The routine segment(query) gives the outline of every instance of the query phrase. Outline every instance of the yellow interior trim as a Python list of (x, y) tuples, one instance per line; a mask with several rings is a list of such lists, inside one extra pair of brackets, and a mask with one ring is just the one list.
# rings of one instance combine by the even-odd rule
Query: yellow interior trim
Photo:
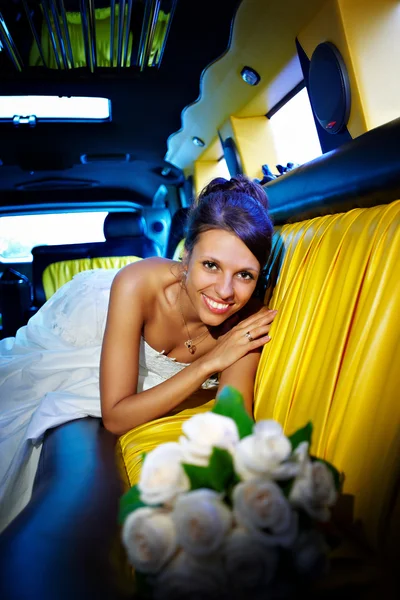
[(397, 118), (399, 114), (400, 78), (392, 74), (400, 72), (400, 10), (398, 0), (365, 0), (358, 2), (351, 0), (338, 0), (339, 9), (344, 27), (348, 49), (351, 59), (362, 104), (367, 130), (372, 129)]
[(77, 274), (82, 271), (100, 268), (108, 269), (115, 268), (121, 268), (142, 258), (135, 256), (116, 256), (118, 257), (85, 258), (61, 261), (51, 264), (44, 269), (42, 276), (42, 283), (47, 301), (62, 285), (71, 280)]
[(400, 260), (400, 200), (387, 206), (353, 210), (344, 214), (330, 215), (303, 222), (283, 226), (275, 235), (272, 262), (283, 263), (269, 305), (279, 311), (271, 330), (272, 341), (264, 347), (255, 384), (255, 419), (272, 418), (278, 420), (289, 434), (312, 419), (314, 426), (312, 453), (329, 460), (345, 473), (344, 492), (354, 497), (354, 519), (362, 521), (365, 534), (370, 544), (376, 546), (381, 538), (399, 472), (400, 438), (399, 370), (400, 356), (398, 316), (400, 312), (400, 289), (398, 271)]
[(197, 160), (194, 165), (194, 182), (196, 194), (197, 196), (207, 184), (213, 179), (217, 177), (223, 177), (230, 180), (229, 172), (225, 160), (217, 161), (205, 161)]
[(257, 178), (261, 180), (263, 177), (261, 168), (263, 164), (268, 164), (273, 172), (275, 166), (278, 162), (278, 158), (271, 126), (269, 120), (264, 116), (242, 118), (232, 117), (231, 121), (234, 134), (234, 139), (242, 162), (244, 173), (253, 179)]
[[(367, 128), (362, 100), (360, 93), (357, 74), (354, 68), (352, 57), (344, 25), (340, 8), (338, 4), (338, 0), (328, 0), (314, 18), (299, 33), (298, 38), (301, 45), (310, 60), (315, 49), (319, 44), (327, 41), (331, 42), (338, 48), (345, 62), (349, 77), (351, 90), (351, 109), (347, 128), (351, 136), (354, 138), (366, 132)], [(363, 10), (363, 5), (360, 5), (360, 10)]]
[(181, 261), (183, 256), (185, 240), (186, 239), (182, 239), (178, 244), (176, 248), (173, 256), (173, 260), (177, 261)]
[[(179, 167), (184, 169), (199, 157), (198, 150), (191, 141), (193, 135), (199, 135), (207, 142), (214, 140), (216, 133), (231, 116), (263, 116), (300, 81), (301, 77), (296, 52), (295, 40), (297, 35), (311, 20), (326, 0), (309, 0), (302, 2), (290, 0), (277, 8), (275, 0), (244, 0), (240, 3), (233, 25), (231, 48), (225, 54), (206, 69), (202, 77), (200, 98), (184, 110), (182, 117), (182, 128), (169, 138), (166, 159)], [(261, 82), (256, 86), (250, 86), (244, 83), (240, 76), (241, 69), (245, 64), (249, 65), (261, 75)], [(288, 68), (295, 58), (295, 68)], [(281, 76), (284, 70), (286, 74), (282, 80)]]

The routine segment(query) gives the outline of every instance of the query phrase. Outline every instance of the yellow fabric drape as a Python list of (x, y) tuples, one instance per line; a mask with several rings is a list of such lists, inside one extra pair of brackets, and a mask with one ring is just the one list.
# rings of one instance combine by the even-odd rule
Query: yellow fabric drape
[(67, 260), (53, 263), (46, 267), (42, 275), (42, 281), (46, 299), (47, 301), (62, 285), (71, 280), (77, 274), (83, 271), (100, 268), (108, 269), (117, 268), (121, 268), (142, 258), (135, 256), (118, 256), (116, 257), (87, 258)]
[(390, 205), (352, 211), (284, 226), (275, 235), (272, 263), (282, 263), (269, 306), (279, 310), (271, 331), (272, 341), (264, 347), (255, 384), (255, 420), (272, 418), (282, 423), (288, 435), (311, 419), (314, 425), (312, 452), (336, 465), (345, 474), (344, 493), (354, 496), (354, 519), (361, 520), (367, 540), (374, 546), (379, 543), (384, 532), (399, 473), (400, 441), (400, 280), (399, 275), (400, 253), (400, 200)]
[(147, 453), (159, 445), (168, 442), (173, 442), (177, 441), (182, 433), (182, 424), (194, 415), (211, 410), (214, 404), (214, 399), (204, 404), (195, 408), (189, 408), (171, 416), (161, 418), (142, 425), (128, 432), (119, 438), (119, 444), (120, 448), (117, 454), (117, 458), (119, 465), (119, 469), (126, 472), (125, 482), (132, 486), (138, 483), (139, 479), (142, 457), (142, 453)]

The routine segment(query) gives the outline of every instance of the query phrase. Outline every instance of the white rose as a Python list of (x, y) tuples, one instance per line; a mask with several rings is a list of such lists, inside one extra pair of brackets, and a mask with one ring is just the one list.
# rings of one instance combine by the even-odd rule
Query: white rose
[(237, 445), (235, 449), (234, 458), (235, 470), (244, 481), (265, 476), (275, 479), (288, 479), (295, 476), (299, 469), (296, 461), (288, 460), (291, 454), (292, 448), (289, 439), (283, 434), (283, 430), (280, 424), (272, 420), (266, 420), (256, 423), (253, 429), (253, 434), (242, 439)]
[(173, 559), (157, 577), (155, 581), (153, 600), (193, 600), (197, 599), (206, 600), (221, 600), (226, 599), (226, 593), (227, 581), (223, 569), (222, 562), (215, 561), (201, 562), (194, 559), (193, 557), (182, 551)]
[(328, 521), (330, 517), (330, 512), (329, 508), (336, 502), (337, 496), (333, 475), (326, 465), (319, 461), (312, 462), (307, 458), (303, 463), (299, 474), (296, 478), (292, 487), (289, 497), (290, 502), (295, 506), (304, 510), (312, 517), (320, 521)]
[(172, 515), (176, 527), (178, 543), (188, 553), (199, 558), (213, 553), (218, 550), (231, 527), (233, 515), (230, 509), (222, 502), (218, 493), (208, 489), (200, 489), (180, 495), (177, 499)]
[(277, 570), (279, 557), (277, 549), (272, 547), (267, 548), (247, 531), (241, 528), (235, 528), (228, 537), (223, 547), (223, 552), (224, 562), (229, 584), (233, 597), (244, 598), (253, 598), (259, 594), (262, 597), (270, 597), (265, 594), (265, 588), (272, 582)]
[(278, 485), (272, 481), (264, 480), (251, 480), (237, 485), (233, 493), (234, 515), (237, 523), (246, 529), (261, 542), (269, 546), (279, 545), (288, 548), (295, 540), (297, 533), (297, 515), (293, 510)]
[(155, 509), (146, 507), (142, 507), (130, 513), (124, 522), (122, 530), (122, 540), (127, 552), (129, 560), (133, 567), (139, 571), (145, 573), (157, 573), (173, 555), (177, 548), (177, 543), (175, 527), (170, 513), (162, 509)]
[(182, 436), (179, 439), (185, 458), (184, 462), (201, 466), (207, 466), (214, 446), (215, 447), (225, 449), (232, 453), (239, 440), (239, 433), (235, 422), (230, 418), (210, 412), (206, 412), (194, 416), (183, 424), (182, 430), (186, 437)]
[(143, 465), (138, 486), (142, 500), (145, 504), (154, 505), (173, 502), (177, 495), (190, 489), (190, 482), (182, 466), (183, 458), (183, 453), (179, 444), (171, 442), (159, 446), (146, 455)]
[(316, 530), (302, 531), (294, 543), (292, 550), (292, 558), (295, 569), (301, 575), (316, 577), (327, 572), (328, 566), (328, 556), (329, 548), (326, 543), (324, 537)]

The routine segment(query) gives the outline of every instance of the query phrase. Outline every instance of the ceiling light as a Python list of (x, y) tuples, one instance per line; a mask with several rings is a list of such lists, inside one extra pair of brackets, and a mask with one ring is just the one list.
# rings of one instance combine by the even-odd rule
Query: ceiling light
[(203, 147), (205, 146), (205, 142), (200, 138), (195, 136), (196, 137), (192, 137), (192, 143), (199, 147)]
[(246, 66), (242, 69), (241, 73), (242, 79), (248, 84), (254, 86), (258, 84), (261, 78), (259, 74), (253, 69), (250, 67)]

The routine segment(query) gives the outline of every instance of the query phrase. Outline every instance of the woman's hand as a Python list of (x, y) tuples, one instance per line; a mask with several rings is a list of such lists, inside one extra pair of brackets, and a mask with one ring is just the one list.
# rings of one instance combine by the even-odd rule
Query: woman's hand
[(255, 314), (245, 319), (236, 325), (229, 331), (220, 337), (216, 346), (203, 357), (209, 366), (211, 372), (215, 373), (221, 372), (233, 364), (248, 353), (261, 347), (270, 340), (269, 333), (272, 323), (277, 313), (277, 310), (271, 310), (263, 308)]

